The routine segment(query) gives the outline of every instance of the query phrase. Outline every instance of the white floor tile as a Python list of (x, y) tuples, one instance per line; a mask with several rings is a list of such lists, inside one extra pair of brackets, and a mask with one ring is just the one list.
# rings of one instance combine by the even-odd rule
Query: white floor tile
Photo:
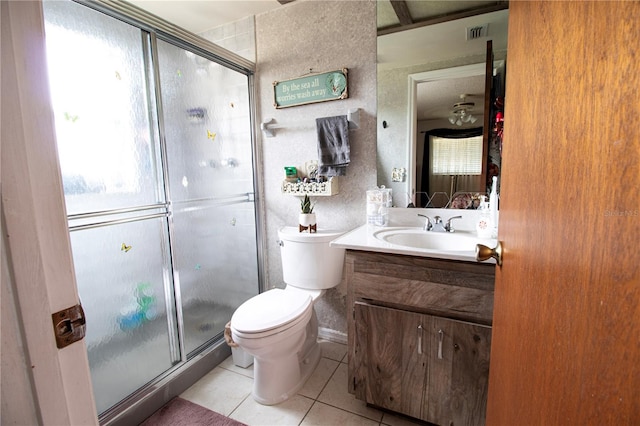
[(198, 404), (216, 412), (227, 416), (247, 398), (251, 393), (253, 385), (253, 380), (245, 376), (217, 367), (180, 395), (182, 398)]
[(220, 367), (230, 371), (236, 372), (237, 373), (249, 377), (253, 379), (254, 375), (253, 364), (246, 368), (239, 367), (234, 365), (233, 361), (232, 356), (230, 356), (222, 362), (219, 366)]
[(339, 364), (339, 362), (328, 358), (321, 358), (317, 367), (298, 393), (301, 395), (311, 398), (315, 400), (319, 395), (335, 371)]
[[(245, 369), (234, 365), (231, 356), (181, 395), (181, 397), (251, 426), (340, 425), (378, 425), (383, 419), (383, 412), (366, 406), (364, 402), (356, 400), (354, 396), (348, 393), (347, 382), (346, 345), (327, 341), (320, 341), (322, 356), (318, 366), (297, 395), (282, 403), (272, 406), (260, 405), (251, 396), (254, 375), (253, 366)], [(411, 424), (407, 419), (385, 414), (384, 424), (391, 426), (403, 426)]]
[(368, 418), (380, 423), (383, 413), (379, 410), (368, 407), (365, 402), (357, 400), (352, 394), (348, 393), (347, 380), (348, 382), (348, 369), (346, 363), (340, 363), (334, 374), (318, 398), (319, 401), (327, 404)]
[(347, 425), (370, 426), (377, 426), (379, 422), (330, 406), (316, 401), (311, 409), (300, 425), (303, 426), (320, 426), (335, 425), (342, 426)]
[(258, 403), (250, 396), (235, 410), (228, 417), (244, 423), (250, 426), (298, 426), (305, 416), (314, 402), (313, 400), (300, 395), (296, 395), (279, 404), (270, 406), (262, 405)]
[(342, 361), (345, 359), (347, 351), (347, 346), (343, 344), (323, 340), (318, 341), (322, 351), (322, 357), (323, 357), (338, 361)]

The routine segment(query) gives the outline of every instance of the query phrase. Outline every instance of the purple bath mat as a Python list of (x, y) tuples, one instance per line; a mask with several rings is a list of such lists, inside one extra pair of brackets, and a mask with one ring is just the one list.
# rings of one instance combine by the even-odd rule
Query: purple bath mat
[(177, 397), (170, 401), (139, 425), (142, 426), (209, 426), (213, 425), (218, 426), (246, 426), (246, 425), (184, 399)]

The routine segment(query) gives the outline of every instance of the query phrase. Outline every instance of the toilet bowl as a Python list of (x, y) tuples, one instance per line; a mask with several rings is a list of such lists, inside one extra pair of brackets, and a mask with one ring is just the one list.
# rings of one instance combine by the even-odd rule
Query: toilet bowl
[(329, 247), (330, 242), (343, 232), (319, 230), (315, 233), (300, 233), (297, 227), (284, 227), (279, 230), (283, 276), (286, 285), (284, 289), (275, 288), (262, 293), (244, 302), (234, 313), (231, 319), (230, 328), (233, 341), (246, 352), (254, 356), (254, 385), (252, 393), (254, 400), (265, 405), (272, 405), (284, 401), (295, 394), (302, 386), (318, 364), (321, 354), (317, 341), (318, 325), (314, 303), (328, 288), (334, 287), (341, 282), (344, 259), (344, 249)]

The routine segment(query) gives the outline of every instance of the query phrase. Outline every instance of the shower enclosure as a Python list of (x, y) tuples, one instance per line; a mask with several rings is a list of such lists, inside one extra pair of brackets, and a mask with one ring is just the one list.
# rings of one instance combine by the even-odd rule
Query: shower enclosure
[(44, 2), (45, 24), (50, 83), (59, 154), (77, 283), (87, 322), (86, 342), (97, 408), (101, 416), (120, 408), (131, 398), (221, 340), (225, 325), (236, 307), (260, 291), (261, 269), (254, 184), (254, 152), (251, 105), (252, 72), (181, 40), (152, 30), (139, 23), (70, 1)]

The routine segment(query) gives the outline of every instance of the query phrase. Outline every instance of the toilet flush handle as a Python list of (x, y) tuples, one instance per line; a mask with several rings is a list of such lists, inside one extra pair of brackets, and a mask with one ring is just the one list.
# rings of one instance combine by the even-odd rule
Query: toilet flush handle
[(280, 247), (283, 247), (284, 246), (284, 242), (282, 240), (278, 240), (277, 243)]

